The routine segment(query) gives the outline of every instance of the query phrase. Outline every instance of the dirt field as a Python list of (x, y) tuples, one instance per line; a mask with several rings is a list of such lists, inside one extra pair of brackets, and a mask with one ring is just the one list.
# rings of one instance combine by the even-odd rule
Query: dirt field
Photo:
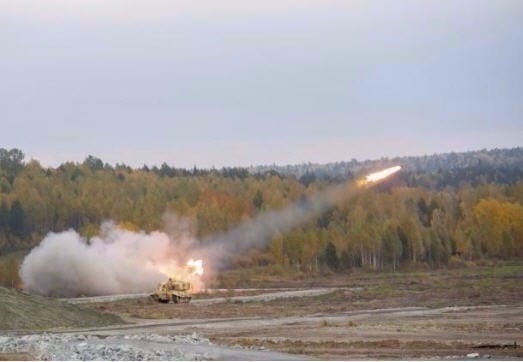
[[(214, 296), (201, 296), (201, 302), (187, 305), (157, 304), (146, 298), (89, 304), (95, 310), (115, 312), (134, 324), (96, 332), (112, 335), (126, 331), (164, 333), (187, 333), (196, 332), (220, 344), (268, 349), (326, 359), (391, 358), (462, 358), (471, 353), (479, 353), (481, 357), (523, 358), (521, 346), (523, 339), (523, 264), (515, 263), (502, 266), (414, 273), (356, 274), (326, 279), (308, 280), (309, 284), (329, 286), (321, 293), (313, 295), (305, 293), (299, 295), (286, 291), (280, 292), (280, 297), (266, 301), (255, 298), (235, 299), (231, 294), (217, 302), (201, 303)], [(256, 290), (246, 294), (262, 297), (275, 291)], [(293, 281), (283, 287), (297, 287)]]

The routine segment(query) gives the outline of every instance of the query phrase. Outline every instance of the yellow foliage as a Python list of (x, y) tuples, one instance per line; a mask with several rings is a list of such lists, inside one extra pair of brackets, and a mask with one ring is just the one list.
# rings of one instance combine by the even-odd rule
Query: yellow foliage
[(137, 232), (139, 231), (139, 228), (131, 222), (129, 221), (121, 221), (118, 225), (119, 228), (122, 229), (130, 231)]
[(523, 255), (523, 207), (516, 203), (504, 202), (493, 199), (481, 199), (474, 208), (473, 213), (477, 230), (475, 234), (481, 244), (484, 251), (491, 256), (504, 256), (502, 254), (509, 256)]
[(98, 235), (99, 233), (99, 226), (91, 224), (86, 224), (79, 230), (80, 234), (88, 239)]

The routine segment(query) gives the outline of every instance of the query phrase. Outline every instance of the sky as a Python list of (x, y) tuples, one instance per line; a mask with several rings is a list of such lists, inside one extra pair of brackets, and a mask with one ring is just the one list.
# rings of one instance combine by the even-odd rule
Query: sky
[(325, 162), (507, 147), (523, 146), (523, 1), (486, 0), (363, 1), (325, 0), (1, 0), (0, 5), (0, 148), (19, 148), (46, 166), (56, 166), (65, 161), (81, 161), (90, 153), (110, 163), (125, 163), (136, 167), (166, 162), (177, 167), (212, 167)]

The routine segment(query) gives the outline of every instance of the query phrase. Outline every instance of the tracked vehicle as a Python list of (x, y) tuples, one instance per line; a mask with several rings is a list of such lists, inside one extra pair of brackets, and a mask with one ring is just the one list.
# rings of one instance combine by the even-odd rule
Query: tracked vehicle
[(174, 303), (189, 303), (192, 297), (189, 293), (191, 286), (190, 282), (176, 280), (169, 278), (167, 282), (159, 284), (155, 292), (150, 295), (153, 300), (162, 303), (168, 303), (171, 301)]

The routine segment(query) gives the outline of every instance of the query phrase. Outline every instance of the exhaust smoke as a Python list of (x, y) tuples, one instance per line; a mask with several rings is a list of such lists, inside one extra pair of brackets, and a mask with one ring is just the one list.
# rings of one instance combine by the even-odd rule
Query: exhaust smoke
[[(151, 233), (129, 231), (119, 228), (112, 222), (104, 222), (101, 227), (100, 235), (87, 240), (73, 230), (56, 233), (50, 233), (25, 258), (20, 269), (20, 274), (25, 290), (39, 294), (49, 296), (63, 296), (67, 297), (147, 292), (151, 290), (159, 283), (163, 282), (169, 277), (186, 280), (192, 283), (196, 291), (202, 288), (201, 276), (204, 272), (200, 261), (184, 260), (188, 245), (196, 241), (188, 235), (179, 232), (175, 238), (163, 232), (156, 231)], [(186, 223), (179, 219), (180, 227)], [(174, 224), (171, 216), (170, 228)]]
[(379, 183), (400, 170), (402, 166), (396, 166), (368, 175), (362, 179), (355, 182), (346, 182), (340, 185), (333, 186), (308, 198), (296, 202), (281, 210), (264, 212), (250, 220), (241, 224), (232, 230), (220, 235), (215, 235), (203, 241), (196, 250), (192, 250), (192, 255), (196, 255), (206, 261), (207, 265), (213, 267), (210, 269), (220, 269), (228, 265), (231, 256), (240, 254), (250, 249), (265, 247), (272, 237), (278, 234), (283, 234), (311, 219), (320, 215), (332, 207)]
[(231, 258), (253, 248), (263, 248), (277, 234), (284, 234), (293, 228), (326, 211), (337, 204), (376, 184), (400, 170), (400, 165), (371, 174), (355, 183), (350, 182), (335, 186), (302, 200), (296, 202), (281, 210), (264, 212), (226, 233), (214, 235), (200, 242), (192, 236), (189, 221), (168, 214), (164, 218), (166, 232), (157, 231), (150, 233), (129, 231), (119, 228), (112, 221), (102, 224), (100, 235), (88, 241), (73, 230), (57, 233), (49, 233), (38, 246), (34, 248), (24, 260), (20, 270), (20, 275), (26, 290), (43, 295), (64, 296), (97, 295), (135, 293), (151, 291), (157, 284), (171, 277), (188, 281), (198, 290), (203, 289), (202, 274), (217, 271), (229, 265)]

